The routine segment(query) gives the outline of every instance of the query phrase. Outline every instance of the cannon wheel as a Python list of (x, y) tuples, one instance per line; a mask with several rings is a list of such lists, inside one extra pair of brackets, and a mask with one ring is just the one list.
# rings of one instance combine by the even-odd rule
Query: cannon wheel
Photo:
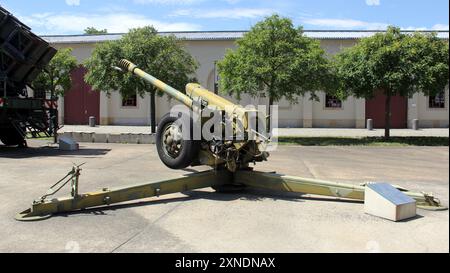
[[(194, 141), (191, 137), (187, 140), (183, 139), (182, 132), (183, 128), (189, 128), (189, 126), (184, 126), (181, 118), (176, 117), (166, 114), (159, 123), (156, 135), (156, 143), (158, 155), (163, 163), (170, 168), (175, 169), (182, 169), (187, 167), (190, 165), (197, 155), (200, 147), (198, 141)], [(192, 131), (188, 135), (192, 137)]]

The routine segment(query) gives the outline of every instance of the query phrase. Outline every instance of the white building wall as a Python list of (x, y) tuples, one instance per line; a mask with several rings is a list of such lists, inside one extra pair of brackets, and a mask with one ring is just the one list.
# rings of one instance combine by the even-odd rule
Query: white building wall
[[(319, 93), (320, 102), (309, 100), (309, 94), (299, 98), (296, 103), (291, 103), (283, 99), (279, 103), (279, 127), (334, 127), (365, 128), (365, 100), (351, 97), (344, 101), (342, 109), (333, 109), (325, 108), (325, 93)], [(142, 98), (138, 96), (136, 107), (123, 107), (121, 95), (117, 92), (112, 92), (109, 98), (103, 91), (100, 97), (100, 124), (135, 125), (150, 125), (150, 95), (146, 95)], [(196, 72), (196, 76), (200, 84), (210, 90), (214, 90), (214, 62), (223, 58), (227, 48), (235, 49), (234, 41), (230, 40), (223, 41), (182, 41), (185, 48), (199, 63), (199, 67)], [(447, 87), (445, 109), (428, 109), (428, 97), (418, 94), (408, 100), (408, 125), (410, 128), (412, 119), (419, 118), (421, 127), (448, 127), (449, 121), (449, 93)], [(74, 55), (81, 65), (91, 54), (96, 44), (87, 43), (83, 44), (55, 44), (55, 48), (71, 47)], [(352, 46), (357, 42), (353, 40), (333, 40), (320, 40), (322, 47), (331, 55), (335, 54), (344, 48)], [(157, 97), (156, 104), (156, 122), (169, 111), (171, 106), (177, 104), (175, 100), (168, 101), (167, 96)], [(240, 101), (228, 96), (223, 96), (244, 106), (248, 104), (259, 105), (267, 105), (267, 98), (259, 97), (254, 99), (245, 94)], [(59, 110), (63, 114), (63, 107)], [(63, 121), (63, 115), (59, 118)], [(61, 108), (64, 103), (60, 103)]]
[(335, 55), (336, 54), (343, 49), (350, 47), (356, 44), (358, 40), (347, 40), (331, 39), (328, 39), (324, 40), (320, 40), (320, 44), (323, 49), (329, 54), (331, 55)]
[(57, 49), (66, 48), (72, 48), (72, 54), (77, 60), (79, 64), (84, 64), (85, 60), (89, 58), (94, 50), (95, 44), (88, 44), (82, 43), (84, 44), (59, 44), (51, 45)]
[(365, 111), (361, 111), (361, 108), (365, 108), (365, 100), (361, 99), (357, 99), (353, 97), (350, 97), (346, 100), (342, 101), (342, 108), (327, 108), (325, 105), (325, 93), (322, 92), (318, 94), (320, 101), (312, 101), (312, 127), (330, 127), (353, 128), (355, 127), (360, 128), (364, 128)]
[(412, 128), (412, 119), (419, 119), (419, 127), (424, 128), (449, 128), (449, 88), (447, 85), (445, 92), (445, 108), (429, 108), (429, 97), (421, 93), (417, 93), (413, 95), (413, 97), (408, 99), (408, 128)]

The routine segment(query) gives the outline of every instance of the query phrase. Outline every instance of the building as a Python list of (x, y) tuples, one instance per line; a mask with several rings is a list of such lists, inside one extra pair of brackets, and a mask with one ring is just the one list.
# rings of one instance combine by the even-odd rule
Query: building
[[(351, 97), (344, 101), (340, 101), (323, 93), (319, 93), (320, 101), (309, 101), (309, 95), (298, 98), (298, 103), (292, 104), (283, 100), (279, 102), (279, 127), (331, 127), (364, 128), (366, 120), (371, 117), (374, 121), (374, 126), (380, 128), (384, 126), (384, 99), (382, 93), (370, 100), (360, 99)], [(93, 92), (83, 79), (85, 70), (82, 66), (73, 73), (74, 84), (72, 89), (65, 97), (60, 99), (60, 120), (67, 124), (87, 124), (89, 116), (95, 116), (101, 125), (150, 125), (150, 99), (148, 95), (142, 98), (138, 96), (124, 100), (118, 92), (113, 92), (109, 98), (104, 92), (99, 93)], [(235, 48), (234, 41), (243, 36), (245, 32), (239, 31), (213, 31), (211, 32), (180, 32), (160, 33), (160, 35), (174, 35), (181, 40), (187, 51), (198, 60), (200, 65), (196, 73), (199, 83), (210, 90), (214, 90), (217, 83), (217, 76), (215, 63), (223, 57), (227, 48)], [(415, 94), (412, 98), (394, 97), (392, 104), (392, 128), (403, 128), (412, 127), (412, 119), (418, 119), (421, 127), (449, 127), (449, 93), (448, 88), (438, 96), (428, 97), (421, 94)], [(96, 44), (106, 41), (120, 39), (122, 34), (106, 34), (104, 35), (74, 35), (44, 36), (43, 38), (56, 48), (72, 47), (74, 55), (81, 64), (90, 56)], [(329, 53), (334, 54), (346, 47), (351, 47), (361, 38), (373, 35), (376, 31), (305, 31), (306, 36), (320, 40), (321, 46)], [(156, 116), (157, 122), (170, 108), (174, 101), (169, 102), (166, 97), (157, 98)], [(244, 97), (238, 103), (245, 105), (251, 104), (256, 105), (268, 103), (266, 98), (258, 98)], [(449, 36), (449, 31), (441, 31), (437, 33), (440, 38), (448, 40)]]

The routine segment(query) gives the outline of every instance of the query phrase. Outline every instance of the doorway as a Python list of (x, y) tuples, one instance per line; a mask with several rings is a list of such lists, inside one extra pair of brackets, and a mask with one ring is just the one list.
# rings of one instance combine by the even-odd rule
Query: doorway
[(100, 96), (99, 92), (93, 91), (90, 85), (87, 84), (84, 80), (84, 76), (86, 73), (86, 68), (81, 66), (71, 72), (72, 84), (72, 88), (65, 94), (64, 101), (64, 123), (70, 125), (87, 125), (89, 122), (89, 117), (94, 116), (98, 124), (100, 116), (99, 114)]

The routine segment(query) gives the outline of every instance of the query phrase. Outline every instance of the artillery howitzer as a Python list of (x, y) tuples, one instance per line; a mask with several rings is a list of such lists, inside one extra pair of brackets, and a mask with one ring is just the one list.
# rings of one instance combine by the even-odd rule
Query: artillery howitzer
[[(294, 192), (328, 196), (347, 199), (364, 200), (365, 185), (357, 185), (284, 175), (271, 172), (258, 172), (249, 167), (249, 163), (266, 160), (269, 155), (265, 149), (270, 140), (265, 133), (265, 120), (258, 111), (237, 105), (205, 89), (198, 84), (186, 84), (186, 95), (141, 70), (135, 64), (123, 59), (115, 69), (130, 72), (143, 79), (186, 106), (187, 110), (173, 111), (162, 118), (158, 126), (156, 137), (156, 143), (159, 156), (163, 163), (172, 169), (182, 169), (188, 166), (205, 165), (212, 166), (213, 170), (188, 174), (179, 178), (113, 189), (104, 188), (100, 191), (83, 194), (78, 194), (78, 182), (81, 169), (77, 165), (62, 179), (52, 186), (44, 196), (33, 202), (32, 207), (16, 215), (16, 220), (27, 221), (45, 219), (56, 213), (72, 211), (127, 201), (202, 188), (211, 187), (219, 191), (241, 189), (246, 186), (286, 192)], [(418, 207), (425, 209), (436, 210), (446, 209), (432, 194), (412, 192), (397, 186), (397, 188), (415, 200)], [(203, 113), (219, 112), (219, 128), (228, 127), (229, 135), (220, 131), (208, 136), (201, 125), (206, 124), (213, 118)], [(70, 181), (71, 197), (47, 199)], [(201, 136), (195, 137), (195, 130), (201, 128)], [(263, 128), (263, 132), (254, 129)], [(263, 125), (254, 127), (255, 124)]]
[[(130, 72), (145, 80), (184, 105), (185, 109), (179, 107), (164, 116), (159, 123), (156, 135), (156, 143), (159, 156), (163, 163), (172, 169), (181, 169), (189, 166), (206, 165), (219, 169), (226, 167), (229, 171), (234, 172), (239, 169), (246, 169), (249, 163), (266, 160), (269, 155), (266, 149), (269, 139), (265, 132), (265, 117), (263, 113), (250, 108), (245, 108), (229, 101), (195, 83), (186, 84), (186, 95), (139, 69), (136, 65), (126, 60), (121, 60), (119, 64), (120, 69)], [(210, 115), (216, 115), (215, 121)]]

